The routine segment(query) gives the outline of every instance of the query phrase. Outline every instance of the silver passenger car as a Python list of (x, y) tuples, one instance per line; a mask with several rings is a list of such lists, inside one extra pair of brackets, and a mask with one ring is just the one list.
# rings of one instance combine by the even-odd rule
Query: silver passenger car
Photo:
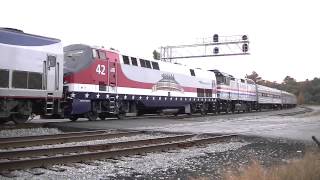
[(4, 122), (10, 120), (10, 119), (18, 123), (26, 121), (31, 114), (52, 114), (56, 113), (58, 104), (57, 100), (62, 97), (63, 83), (63, 48), (60, 40), (36, 35), (28, 34), (20, 30), (7, 28), (0, 28), (0, 112), (0, 122)]

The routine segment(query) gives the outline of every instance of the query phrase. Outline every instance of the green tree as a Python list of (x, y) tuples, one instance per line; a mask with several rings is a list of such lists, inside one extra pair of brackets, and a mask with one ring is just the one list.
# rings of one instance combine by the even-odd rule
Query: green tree
[(296, 95), (300, 94), (299, 93), (299, 85), (295, 79), (289, 76), (286, 76), (281, 84), (282, 89), (281, 87), (281, 89), (286, 91), (289, 92), (294, 93)]
[(294, 78), (290, 76), (286, 76), (281, 84), (279, 84), (275, 81), (273, 82), (266, 80), (264, 80), (260, 77), (259, 76), (257, 72), (253, 71), (250, 75), (246, 75), (246, 78), (251, 79), (257, 83), (258, 84), (274, 88), (292, 93), (296, 95), (299, 104), (319, 104), (320, 106), (320, 78), (315, 78), (311, 80), (306, 79), (305, 81), (297, 82)]
[(160, 53), (155, 50), (153, 52), (153, 58), (157, 60), (160, 60)]

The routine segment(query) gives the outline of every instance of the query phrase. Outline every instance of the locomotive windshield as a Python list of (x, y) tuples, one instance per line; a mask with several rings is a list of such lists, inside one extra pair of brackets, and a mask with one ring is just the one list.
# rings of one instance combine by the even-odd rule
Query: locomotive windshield
[(73, 73), (79, 71), (84, 68), (88, 66), (91, 62), (93, 58), (91, 47), (82, 45), (72, 45), (64, 48), (64, 72), (65, 74), (69, 73)]
[(216, 76), (217, 82), (217, 84), (221, 84), (230, 85), (230, 79), (232, 78), (221, 75), (218, 75)]
[(224, 82), (224, 76), (218, 76), (216, 77), (217, 81), (217, 84), (223, 84)]

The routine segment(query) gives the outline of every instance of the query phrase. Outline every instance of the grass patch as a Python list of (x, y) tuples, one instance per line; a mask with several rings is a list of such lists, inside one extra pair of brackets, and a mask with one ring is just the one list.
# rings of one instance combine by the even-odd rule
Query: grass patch
[(269, 168), (265, 168), (258, 163), (257, 161), (253, 161), (249, 166), (242, 170), (238, 173), (230, 172), (225, 174), (225, 180), (320, 180), (320, 153), (308, 152), (302, 159), (292, 160), (287, 164), (273, 167)]

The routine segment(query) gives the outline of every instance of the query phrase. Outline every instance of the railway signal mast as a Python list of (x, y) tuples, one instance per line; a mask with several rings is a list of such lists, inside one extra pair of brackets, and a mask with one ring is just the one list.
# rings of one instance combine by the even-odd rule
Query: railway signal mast
[(214, 34), (213, 36), (208, 38), (204, 38), (198, 43), (182, 45), (170, 46), (161, 47), (160, 52), (160, 60), (168, 62), (172, 62), (172, 61), (177, 59), (194, 58), (206, 57), (221, 56), (248, 55), (249, 54), (248, 49), (249, 51), (249, 44), (248, 35), (221, 36), (217, 35), (219, 34)]

